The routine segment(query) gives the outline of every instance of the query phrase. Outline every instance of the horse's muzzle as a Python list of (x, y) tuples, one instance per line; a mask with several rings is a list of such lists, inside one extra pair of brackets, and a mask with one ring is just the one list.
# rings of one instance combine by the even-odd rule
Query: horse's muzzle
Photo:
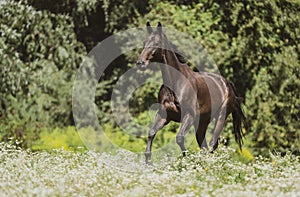
[(142, 66), (146, 63), (144, 61), (140, 60), (139, 59), (136, 63), (137, 66)]
[(140, 60), (139, 59), (136, 63), (136, 65), (140, 67), (140, 68), (144, 70), (146, 67), (146, 63), (144, 61)]

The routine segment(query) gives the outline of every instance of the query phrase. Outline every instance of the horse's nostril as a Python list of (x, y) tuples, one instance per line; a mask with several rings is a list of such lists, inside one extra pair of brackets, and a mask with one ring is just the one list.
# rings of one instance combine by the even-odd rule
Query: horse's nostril
[(139, 66), (144, 64), (144, 61), (140, 60), (138, 60), (136, 64), (139, 65)]

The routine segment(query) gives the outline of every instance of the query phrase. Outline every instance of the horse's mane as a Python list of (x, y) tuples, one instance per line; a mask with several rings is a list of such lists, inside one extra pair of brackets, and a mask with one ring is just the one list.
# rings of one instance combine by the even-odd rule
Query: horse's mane
[(187, 64), (188, 62), (186, 58), (180, 53), (179, 53), (177, 49), (178, 49), (177, 46), (170, 42), (170, 44), (173, 49), (176, 56), (180, 63)]
[(169, 40), (165, 34), (163, 32), (164, 39), (166, 39), (169, 43), (175, 54), (180, 63), (185, 64), (189, 64), (188, 60), (180, 53), (178, 51), (178, 47), (170, 41)]
[(176, 52), (175, 53), (175, 54), (178, 59), (180, 63), (187, 64), (188, 62), (185, 57), (184, 57), (180, 54)]

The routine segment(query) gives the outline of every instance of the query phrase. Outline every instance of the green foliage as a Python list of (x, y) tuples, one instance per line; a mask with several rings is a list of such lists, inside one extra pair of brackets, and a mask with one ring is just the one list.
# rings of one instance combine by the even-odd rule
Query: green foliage
[[(299, 133), (297, 130), (299, 126), (299, 112), (297, 109), (299, 105), (299, 87), (299, 53), (299, 5), (283, 1), (274, 1), (264, 2), (250, 1), (244, 2), (233, 1), (224, 3), (224, 12), (228, 14), (230, 19), (224, 17), (221, 21), (229, 26), (223, 26), (223, 31), (227, 31), (232, 39), (230, 57), (225, 63), (229, 66), (232, 65), (235, 77), (238, 77), (233, 80), (239, 89), (250, 89), (246, 94), (246, 113), (248, 117), (248, 121), (251, 127), (249, 131), (256, 153), (263, 153), (267, 154), (269, 149), (285, 152), (290, 150), (295, 153), (299, 152)], [(241, 78), (245, 80), (238, 80)]]
[[(177, 5), (167, 1), (152, 1), (152, 9), (145, 16), (141, 16), (135, 20), (133, 24), (129, 24), (130, 27), (135, 26), (145, 26), (147, 20), (154, 26), (160, 21), (166, 29), (182, 32), (198, 42), (201, 46), (200, 48), (204, 47), (203, 52), (195, 54), (195, 51), (191, 50), (195, 48), (195, 43), (188, 40), (183, 36), (179, 40), (178, 35), (169, 34), (168, 37), (177, 47), (179, 51), (183, 53), (188, 59), (192, 63), (208, 70), (216, 65), (220, 65), (224, 60), (224, 55), (226, 55), (226, 50), (229, 50), (228, 41), (229, 37), (217, 28), (221, 18), (220, 15), (214, 14), (220, 9), (219, 5), (210, 1), (204, 1), (204, 2), (191, 5)], [(210, 9), (207, 8), (209, 3)], [(217, 70), (209, 70), (213, 72)], [(207, 55), (211, 55), (211, 58)]]
[(276, 56), (277, 64), (273, 66), (269, 71), (266, 69), (262, 69), (256, 78), (256, 84), (252, 90), (247, 94), (248, 106), (250, 110), (247, 111), (248, 115), (253, 121), (251, 124), (253, 133), (251, 133), (252, 140), (255, 140), (255, 144), (257, 152), (262, 153), (266, 153), (269, 148), (282, 152), (289, 150), (295, 153), (299, 153), (300, 148), (299, 143), (300, 135), (298, 131), (300, 127), (299, 118), (299, 100), (300, 94), (298, 89), (299, 85), (299, 78), (296, 76), (300, 74), (299, 69), (300, 64), (296, 67), (292, 66), (297, 62), (297, 54), (292, 50), (282, 52), (284, 53)]
[(37, 139), (40, 127), (52, 127), (72, 124), (71, 113), (71, 99), (72, 87), (75, 74), (84, 53), (83, 45), (78, 42), (73, 31), (74, 26), (69, 16), (61, 15), (55, 15), (45, 11), (38, 11), (24, 3), (17, 3), (13, 1), (7, 1), (0, 6), (0, 22), (1, 24), (0, 29), (1, 35), (0, 40), (1, 50), (0, 57), (1, 67), (0, 74), (1, 82), (0, 84), (1, 94), (2, 117), (0, 121), (3, 140), (7, 140), (15, 138), (21, 141), (22, 145), (26, 147), (26, 141), (32, 139)]
[[(106, 136), (110, 139), (112, 143), (121, 148), (132, 151), (137, 152), (143, 152), (145, 149), (145, 145), (147, 141), (148, 131), (152, 125), (156, 112), (151, 110), (149, 111), (145, 111), (137, 116), (132, 118), (134, 119), (128, 123), (130, 124), (121, 125), (123, 126), (121, 128), (120, 125), (114, 125), (117, 123), (107, 123), (102, 126)], [(153, 150), (158, 149), (175, 140), (175, 133), (178, 128), (178, 124), (174, 123), (170, 123), (157, 133), (155, 140), (153, 144)], [(139, 125), (145, 130), (142, 130), (135, 125)]]
[(275, 0), (266, 2), (254, 1), (241, 1), (219, 2), (222, 6), (224, 14), (221, 20), (222, 26), (222, 31), (228, 33), (231, 40), (231, 46), (227, 58), (223, 64), (222, 70), (232, 67), (233, 72), (233, 76), (229, 75), (243, 95), (247, 89), (245, 107), (246, 112), (250, 126), (249, 135), (257, 153), (268, 153), (268, 149), (277, 150), (283, 152), (292, 151), (299, 154), (299, 124), (299, 88), (299, 45), (300, 36), (299, 14), (300, 6), (289, 1), (279, 1)]
[(147, 1), (133, 0), (105, 0), (103, 4), (104, 12), (105, 12), (106, 30), (108, 32), (114, 33), (118, 30), (125, 29), (127, 26), (127, 24), (131, 24), (137, 16), (138, 15), (147, 11), (149, 8), (147, 7), (148, 3)]
[(34, 143), (31, 148), (33, 150), (46, 150), (51, 151), (55, 149), (59, 149), (77, 151), (82, 151), (86, 150), (84, 145), (81, 140), (81, 139), (77, 132), (75, 127), (71, 127), (63, 128), (55, 128), (55, 129), (51, 131), (43, 128), (40, 134), (40, 138), (34, 142)]
[(151, 83), (147, 83), (141, 86), (133, 93), (129, 103), (130, 109), (133, 114), (137, 114), (142, 111), (148, 111), (151, 107), (153, 105), (159, 101), (157, 101), (157, 97), (160, 87), (160, 85), (158, 84)]
[[(193, 65), (200, 65), (213, 72), (216, 64), (226, 78), (234, 82), (240, 95), (245, 97), (245, 111), (250, 129), (246, 131), (246, 145), (257, 154), (268, 154), (269, 150), (275, 150), (284, 153), (291, 151), (299, 155), (300, 147), (299, 118), (300, 110), (300, 79), (299, 63), (300, 45), (300, 3), (294, 0), (248, 1), (236, 0), (228, 1), (212, 0), (196, 1), (174, 0), (170, 1), (108, 0), (103, 1), (71, 0), (46, 1), (34, 0), (16, 1), (10, 0), (0, 2), (0, 91), (0, 140), (9, 141), (23, 147), (31, 147), (34, 141), (45, 139), (57, 141), (51, 133), (68, 133), (66, 127), (74, 124), (71, 112), (71, 94), (75, 75), (86, 51), (92, 49), (97, 43), (113, 33), (131, 27), (144, 27), (147, 20), (154, 26), (159, 21), (166, 27), (188, 34), (200, 44), (208, 53), (194, 54), (193, 47), (185, 38), (177, 39), (175, 35), (168, 33), (169, 38), (188, 59)], [(134, 151), (144, 151), (147, 131), (138, 131), (134, 124), (139, 124), (149, 127), (155, 114), (149, 115), (148, 110), (155, 102), (160, 84), (146, 83), (135, 91), (130, 102), (130, 112), (134, 119), (125, 131), (119, 128), (112, 119), (110, 102), (112, 90), (118, 78), (129, 68), (134, 66), (139, 50), (126, 54), (110, 65), (96, 88), (95, 101), (100, 124), (104, 126), (104, 130), (114, 143)], [(159, 132), (153, 145), (156, 149), (174, 139), (177, 124), (170, 124), (164, 130)], [(222, 139), (232, 139), (232, 124), (228, 124), (222, 135)], [(92, 134), (97, 140), (97, 132), (91, 132), (92, 128), (86, 128), (81, 137), (86, 138)], [(145, 76), (153, 76), (157, 82), (160, 76), (149, 72)], [(190, 148), (195, 150), (194, 143)], [(100, 141), (94, 141), (95, 146)], [(84, 127), (85, 122), (80, 124)]]
[[(299, 101), (299, 65), (300, 5), (292, 1), (279, 1), (275, 0), (266, 2), (256, 1), (212, 1), (208, 0), (200, 3), (184, 3), (179, 5), (165, 1), (152, 1), (152, 9), (147, 15), (137, 18), (134, 25), (143, 25), (148, 21), (155, 25), (159, 20), (163, 24), (189, 34), (205, 47), (225, 77), (234, 82), (241, 95), (246, 97), (245, 104), (245, 110), (250, 128), (247, 132), (246, 144), (255, 148), (255, 154), (268, 154), (269, 149), (283, 152), (292, 151), (299, 154)], [(221, 135), (230, 136), (232, 125), (230, 124)], [(179, 47), (179, 51), (184, 49)], [(184, 47), (189, 44), (185, 43)]]
[(235, 158), (243, 163), (248, 163), (254, 160), (254, 156), (252, 154), (248, 149), (244, 148), (241, 149), (243, 150), (240, 150), (238, 149), (237, 153), (233, 154), (233, 158), (234, 156)]

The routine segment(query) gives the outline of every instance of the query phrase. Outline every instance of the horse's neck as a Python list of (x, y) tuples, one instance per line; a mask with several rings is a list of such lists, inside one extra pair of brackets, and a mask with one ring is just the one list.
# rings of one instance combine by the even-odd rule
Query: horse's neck
[(177, 84), (181, 84), (185, 81), (190, 77), (189, 74), (191, 71), (191, 69), (187, 66), (180, 63), (175, 54), (172, 50), (166, 50), (163, 60), (164, 65), (161, 65), (161, 68), (163, 79), (164, 84), (168, 86), (171, 86), (171, 88), (182, 88)]

